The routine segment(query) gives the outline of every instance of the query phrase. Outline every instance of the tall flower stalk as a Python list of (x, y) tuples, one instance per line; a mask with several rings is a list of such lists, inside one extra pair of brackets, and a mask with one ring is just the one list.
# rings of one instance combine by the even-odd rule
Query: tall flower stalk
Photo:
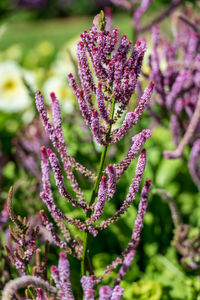
[[(127, 106), (135, 89), (141, 70), (142, 62), (146, 47), (145, 39), (139, 40), (134, 47), (124, 34), (119, 40), (119, 32), (116, 28), (111, 32), (106, 30), (103, 11), (95, 17), (93, 27), (88, 31), (84, 31), (81, 35), (81, 39), (77, 44), (77, 54), (79, 75), (81, 83), (80, 87), (72, 74), (68, 74), (70, 84), (78, 101), (81, 113), (87, 125), (92, 132), (95, 141), (102, 146), (102, 150), (98, 172), (95, 174), (75, 160), (68, 152), (62, 129), (59, 103), (55, 94), (51, 92), (52, 123), (49, 119), (41, 92), (36, 93), (36, 104), (45, 130), (57, 153), (42, 146), (41, 151), (42, 190), (40, 195), (62, 235), (58, 234), (43, 209), (40, 213), (43, 223), (57, 246), (65, 252), (60, 253), (58, 268), (54, 265), (50, 270), (60, 297), (64, 300), (73, 298), (70, 280), (69, 265), (66, 254), (72, 255), (81, 261), (81, 281), (84, 293), (84, 299), (94, 299), (95, 286), (100, 283), (104, 276), (121, 264), (121, 269), (112, 289), (105, 286), (100, 289), (99, 299), (105, 299), (106, 293), (110, 295), (106, 299), (116, 300), (122, 298), (123, 290), (119, 285), (134, 257), (139, 241), (151, 185), (151, 180), (147, 179), (141, 193), (140, 202), (131, 240), (120, 256), (107, 266), (102, 276), (95, 277), (87, 267), (86, 261), (89, 235), (97, 236), (99, 232), (118, 220), (132, 204), (138, 193), (145, 169), (146, 163), (146, 150), (142, 149), (145, 142), (151, 135), (150, 130), (146, 129), (133, 137), (127, 155), (121, 162), (105, 165), (109, 145), (116, 143), (122, 139), (133, 126), (137, 124), (151, 97), (154, 85), (152, 81), (146, 88), (136, 108), (131, 112), (127, 112)], [(122, 176), (137, 155), (138, 160), (133, 180), (126, 198), (114, 215), (104, 220), (99, 220), (103, 217), (104, 208), (114, 196), (117, 182)], [(73, 219), (68, 217), (59, 209), (55, 203), (50, 181), (50, 172), (52, 168), (56, 185), (61, 196), (73, 206), (82, 210), (85, 214), (85, 219)], [(91, 198), (87, 201), (73, 170), (75, 170), (87, 177), (94, 183)], [(76, 226), (80, 230), (85, 232), (82, 240), (73, 237), (65, 224)], [(67, 188), (62, 170), (63, 165), (66, 177), (73, 189), (73, 197)], [(45, 299), (46, 291), (38, 291), (38, 299)], [(124, 121), (119, 126), (122, 115)], [(58, 157), (56, 153), (60, 155), (61, 165)]]
[[(133, 112), (126, 112), (127, 106), (134, 91), (141, 69), (143, 56), (146, 49), (146, 45), (144, 40), (138, 41), (131, 51), (132, 43), (128, 41), (126, 35), (122, 36), (118, 43), (119, 32), (116, 28), (111, 32), (105, 30), (105, 20), (102, 13), (95, 18), (93, 27), (89, 31), (84, 31), (81, 35), (81, 40), (77, 45), (77, 53), (79, 74), (81, 82), (81, 86), (78, 85), (73, 74), (68, 74), (69, 82), (77, 98), (82, 115), (88, 127), (90, 128), (97, 143), (102, 144), (102, 152), (100, 160), (98, 172), (96, 176), (77, 162), (68, 154), (62, 131), (60, 112), (58, 101), (54, 93), (51, 94), (52, 104), (52, 113), (54, 124), (51, 124), (47, 116), (42, 96), (39, 91), (36, 95), (36, 104), (39, 111), (46, 131), (54, 146), (60, 155), (68, 178), (76, 194), (77, 199), (73, 199), (66, 190), (58, 159), (55, 153), (48, 149), (42, 148), (42, 166), (44, 190), (41, 197), (48, 207), (55, 221), (59, 227), (61, 220), (77, 226), (81, 230), (85, 231), (81, 249), (79, 249), (79, 255), (81, 255), (81, 273), (83, 277), (86, 273), (86, 259), (88, 239), (90, 233), (96, 236), (100, 230), (108, 226), (126, 211), (131, 204), (137, 194), (144, 170), (146, 162), (146, 153), (144, 150), (140, 155), (135, 178), (129, 190), (127, 197), (120, 210), (112, 217), (107, 220), (103, 221), (98, 226), (96, 223), (103, 213), (105, 204), (108, 199), (108, 189), (115, 188), (117, 183), (113, 180), (119, 180), (125, 170), (140, 151), (145, 141), (151, 134), (149, 130), (143, 131), (143, 139), (141, 143), (133, 141), (128, 154), (123, 162), (107, 168), (117, 175), (111, 177), (111, 172), (108, 172), (108, 180), (106, 176), (105, 167), (106, 155), (110, 144), (115, 143), (123, 138), (133, 125), (136, 125), (141, 115), (148, 103), (152, 94), (153, 86), (152, 81), (146, 88), (140, 100), (138, 105)], [(54, 203), (49, 181), (48, 159), (54, 172), (56, 183), (61, 195), (67, 199), (73, 205), (81, 208), (86, 212), (86, 217), (85, 221), (77, 220), (70, 220), (61, 213)], [(76, 168), (77, 170), (95, 180), (90, 200), (87, 202), (76, 179), (73, 174), (72, 167)], [(119, 119), (125, 113), (125, 118), (121, 126), (117, 129), (113, 129)], [(64, 248), (63, 244), (54, 235), (54, 239)], [(91, 70), (88, 58), (90, 59), (93, 70)], [(146, 183), (146, 188), (149, 192), (149, 183)], [(95, 95), (96, 102), (93, 100)]]

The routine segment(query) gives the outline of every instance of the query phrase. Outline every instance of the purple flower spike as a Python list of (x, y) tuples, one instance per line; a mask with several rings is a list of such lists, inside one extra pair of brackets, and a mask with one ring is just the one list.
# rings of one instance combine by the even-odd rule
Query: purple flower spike
[(150, 100), (153, 90), (154, 86), (154, 82), (150, 82), (150, 83), (145, 90), (143, 95), (140, 100), (139, 103), (138, 107), (134, 110), (134, 113), (136, 117), (134, 124), (134, 125), (137, 124), (138, 121), (140, 117)]
[(69, 75), (68, 73), (68, 78), (70, 86), (71, 85), (75, 95), (76, 95), (76, 96), (78, 100), (79, 93), (79, 89), (74, 77), (71, 72)]
[(64, 179), (62, 173), (60, 164), (58, 159), (51, 149), (47, 149), (47, 155), (48, 153), (50, 163), (54, 173), (55, 181), (56, 179), (56, 184), (59, 190), (60, 194), (70, 202), (71, 202), (73, 206), (78, 206), (84, 209), (88, 209), (86, 208), (88, 207), (84, 206), (76, 200), (71, 197), (66, 189), (64, 185)]
[(174, 101), (180, 93), (182, 89), (186, 90), (190, 88), (191, 87), (193, 83), (192, 76), (189, 71), (184, 71), (178, 75), (173, 85), (172, 86), (171, 90), (167, 97), (166, 103), (169, 109), (171, 108), (174, 102)]
[(50, 176), (50, 171), (48, 159), (46, 149), (43, 145), (41, 148), (41, 165), (42, 177), (43, 189), (45, 193), (51, 194)]
[(112, 138), (112, 143), (116, 143), (116, 142), (121, 140), (126, 134), (129, 129), (131, 129), (134, 123), (135, 118), (135, 114), (132, 112), (128, 112), (126, 115), (125, 119), (121, 127), (117, 132)]
[[(41, 117), (43, 124), (44, 128), (53, 144), (53, 145), (58, 151), (62, 159), (67, 176), (74, 190), (75, 191), (80, 203), (81, 203), (85, 206), (85, 202), (83, 193), (80, 188), (78, 184), (76, 179), (73, 174), (71, 165), (75, 166), (78, 170), (92, 177), (92, 176), (91, 172), (88, 172), (84, 167), (79, 164), (73, 159), (71, 158), (67, 152), (67, 151), (61, 127), (59, 126), (55, 128), (52, 125), (49, 121), (48, 117), (47, 116), (43, 98), (40, 92), (37, 92), (35, 97), (36, 99), (36, 105)], [(52, 105), (54, 122), (58, 125), (60, 117), (59, 113), (58, 104), (57, 98), (52, 95), (53, 97)]]
[(170, 117), (170, 129), (173, 141), (175, 145), (178, 145), (179, 142), (181, 137), (181, 130), (179, 122), (177, 116), (174, 114), (173, 113)]
[(106, 171), (108, 175), (109, 179), (108, 180), (108, 191), (107, 200), (110, 200), (113, 196), (115, 192), (116, 188), (116, 180), (117, 182), (116, 174), (116, 170), (114, 166), (110, 164), (106, 169)]
[(141, 231), (143, 226), (143, 222), (144, 216), (146, 212), (148, 201), (149, 191), (150, 193), (151, 180), (147, 179), (145, 185), (142, 190), (141, 195), (140, 202), (139, 204), (137, 217), (135, 221), (135, 225), (133, 231), (131, 241), (128, 246), (124, 252), (127, 252), (127, 255), (125, 257), (122, 265), (115, 281), (115, 285), (118, 285), (124, 277), (134, 258), (136, 251), (136, 249), (139, 243)]
[(136, 172), (136, 176), (141, 177), (143, 175), (146, 163), (146, 149), (143, 149), (140, 155), (136, 169), (135, 174)]
[(124, 289), (120, 286), (115, 286), (115, 287), (112, 292), (111, 300), (120, 300), (122, 298)]
[(29, 263), (34, 254), (36, 249), (36, 245), (34, 240), (31, 240), (27, 250), (24, 252), (24, 259), (25, 259), (27, 263)]
[(131, 55), (133, 67), (133, 69), (135, 73), (137, 78), (138, 78), (141, 71), (142, 63), (146, 49), (146, 43), (145, 39), (141, 39), (136, 43), (136, 47), (133, 48), (133, 51)]
[(64, 219), (64, 214), (58, 209), (57, 208), (55, 204), (53, 198), (52, 193), (52, 191), (50, 195), (44, 192), (41, 192), (40, 195), (41, 198), (48, 208), (49, 211), (55, 219), (59, 219), (60, 218)]
[[(54, 123), (55, 131), (57, 139), (57, 141), (59, 149), (58, 149), (61, 156), (62, 157), (68, 158), (69, 161), (72, 165), (74, 167), (80, 172), (85, 175), (94, 179), (95, 175), (94, 175), (88, 170), (83, 166), (77, 162), (68, 154), (65, 142), (61, 125), (61, 119), (60, 108), (58, 100), (55, 95), (56, 94), (52, 92), (50, 96), (51, 96), (52, 102), (52, 111)], [(69, 171), (69, 166), (67, 174), (71, 174), (70, 178), (72, 179), (73, 177), (72, 173), (70, 172)], [(74, 184), (75, 184), (74, 178), (73, 180)]]
[(66, 254), (62, 252), (59, 256), (60, 256), (58, 265), (58, 269), (59, 273), (60, 281), (62, 288), (62, 290), (65, 296), (66, 296), (66, 300), (73, 300), (74, 298), (72, 292), (70, 280), (70, 271), (69, 262), (67, 259)]
[(108, 113), (105, 105), (104, 98), (104, 94), (102, 90), (102, 83), (100, 82), (99, 81), (98, 86), (96, 93), (97, 100), (98, 106), (100, 112), (100, 116), (108, 123), (110, 122)]
[[(97, 236), (98, 232), (94, 227), (90, 226), (87, 227), (89, 228), (87, 228), (89, 233), (93, 235), (95, 238)], [(89, 221), (90, 219), (87, 220)], [(88, 223), (89, 223), (89, 222), (88, 222)]]
[(91, 127), (91, 112), (90, 110), (87, 102), (84, 95), (83, 90), (79, 89), (75, 80), (74, 76), (70, 73), (68, 76), (70, 85), (71, 85), (73, 89), (79, 104), (80, 110), (82, 115), (85, 120), (86, 124), (90, 127)]
[(55, 266), (51, 266), (51, 274), (56, 285), (57, 289), (62, 290), (62, 287), (60, 281), (58, 268)]
[(52, 142), (54, 146), (55, 147), (56, 147), (55, 138), (55, 134), (54, 129), (47, 116), (46, 109), (45, 110), (44, 100), (42, 95), (40, 91), (39, 91), (35, 93), (36, 103), (37, 109), (40, 114), (44, 128)]
[(193, 61), (195, 59), (196, 53), (196, 49), (198, 49), (199, 38), (199, 34), (195, 32), (192, 32), (190, 36), (190, 39), (188, 45), (187, 53), (185, 59), (188, 61)]
[(129, 206), (132, 202), (135, 198), (137, 191), (138, 193), (139, 185), (142, 179), (142, 175), (143, 175), (146, 163), (146, 151), (147, 150), (143, 149), (139, 157), (138, 162), (136, 168), (135, 175), (135, 179), (134, 177), (133, 182), (129, 189), (129, 192), (126, 199), (126, 202)]
[(126, 134), (128, 130), (132, 128), (133, 125), (136, 125), (140, 117), (147, 105), (150, 100), (153, 90), (154, 84), (152, 81), (147, 87), (145, 90), (143, 95), (140, 100), (138, 107), (132, 112), (127, 113), (124, 121), (121, 127), (117, 132), (112, 138), (112, 143), (115, 143), (123, 138)]
[(43, 145), (43, 147), (41, 147), (41, 163), (42, 177), (43, 187), (43, 191), (40, 195), (41, 198), (45, 204), (48, 208), (49, 211), (52, 215), (56, 223), (58, 223), (60, 219), (65, 219), (65, 217), (63, 213), (56, 207), (53, 196), (50, 183), (50, 172), (48, 158), (46, 149)]
[(60, 107), (58, 101), (54, 92), (53, 91), (50, 95), (52, 102), (52, 108), (53, 116), (54, 124), (55, 128), (60, 128), (61, 130), (61, 116)]
[(96, 88), (93, 79), (88, 62), (87, 56), (86, 53), (86, 48), (85, 44), (81, 41), (77, 43), (77, 55), (78, 61), (79, 73), (81, 80), (82, 85), (84, 93), (84, 95), (89, 103), (91, 104), (91, 92), (95, 92), (96, 90)]
[(105, 80), (108, 75), (107, 74), (106, 70), (103, 65), (100, 59), (102, 56), (101, 54), (99, 57), (99, 52), (97, 47), (95, 46), (93, 46), (91, 50), (92, 50), (91, 53), (93, 56), (93, 66), (96, 77), (100, 80)]
[(95, 285), (94, 279), (90, 276), (83, 276), (81, 280), (82, 287), (84, 291), (84, 300), (92, 300), (96, 299), (94, 297), (94, 283)]
[(62, 241), (61, 240), (59, 236), (57, 235), (55, 231), (52, 223), (50, 222), (49, 221), (47, 216), (44, 211), (40, 211), (40, 216), (41, 214), (42, 221), (45, 227), (49, 232), (52, 238), (54, 243), (59, 247), (66, 250), (67, 252), (68, 248), (68, 247), (66, 243)]
[(82, 115), (83, 116), (85, 120), (87, 125), (90, 127), (91, 127), (91, 112), (87, 103), (84, 95), (83, 90), (80, 89), (79, 91), (78, 98), (79, 105)]
[(142, 0), (140, 5), (136, 10), (133, 16), (133, 21), (132, 21), (135, 28), (138, 30), (140, 29), (140, 20), (144, 13), (146, 12), (152, 1), (153, 0)]
[(132, 235), (131, 240), (128, 244), (126, 248), (119, 257), (116, 258), (112, 263), (113, 264), (108, 265), (105, 271), (103, 271), (107, 274), (111, 272), (109, 271), (116, 269), (118, 265), (122, 264), (122, 266), (115, 281), (114, 285), (117, 286), (123, 278), (127, 271), (134, 257), (136, 249), (139, 243), (140, 236), (141, 230), (143, 226), (143, 219), (146, 211), (149, 192), (150, 192), (151, 180), (147, 178), (145, 185), (142, 190), (138, 212), (137, 217), (135, 221), (135, 224)]
[(153, 26), (152, 29), (152, 41), (154, 48), (154, 50), (158, 51), (157, 50), (157, 46), (159, 45), (160, 39), (160, 30), (158, 25), (157, 24)]
[(104, 145), (106, 144), (105, 139), (104, 141), (102, 130), (100, 126), (98, 113), (97, 110), (94, 110), (93, 112), (92, 121), (92, 125), (91, 127), (95, 138), (99, 144)]
[(149, 192), (150, 192), (151, 183), (151, 179), (147, 179), (145, 185), (142, 190), (141, 195), (138, 211), (138, 214), (136, 219), (134, 228), (132, 236), (132, 240), (133, 238), (137, 243), (137, 244), (139, 243), (140, 233), (143, 226), (143, 221), (145, 213), (147, 208)]
[(128, 41), (127, 39), (127, 35), (125, 33), (120, 40), (120, 42), (119, 47), (115, 56), (118, 57), (116, 56), (120, 55), (120, 61), (121, 59), (123, 64), (124, 63), (127, 61), (127, 55), (130, 50), (132, 45), (132, 41)]
[(106, 220), (102, 221), (99, 228), (101, 230), (106, 228), (111, 224), (118, 220), (121, 215), (125, 213), (130, 206), (134, 200), (138, 192), (139, 188), (145, 168), (146, 162), (146, 151), (147, 150), (143, 149), (139, 157), (138, 162), (136, 168), (135, 177), (133, 178), (133, 182), (130, 187), (126, 199), (123, 203), (119, 210), (111, 217)]
[(59, 255), (59, 259), (58, 268), (60, 276), (60, 280), (64, 283), (65, 281), (69, 279), (70, 275), (69, 265), (69, 261), (68, 261), (65, 253), (63, 252), (62, 251)]
[(97, 218), (98, 220), (102, 214), (104, 209), (104, 205), (107, 197), (108, 189), (107, 184), (107, 180), (105, 176), (104, 175), (101, 179), (99, 190), (97, 203), (96, 204), (94, 212), (94, 216), (98, 217)]
[(98, 197), (97, 201), (95, 206), (94, 213), (91, 218), (87, 220), (87, 224), (91, 224), (97, 221), (101, 216), (103, 214), (104, 206), (108, 196), (108, 189), (106, 176), (102, 176), (99, 188)]
[(117, 179), (121, 178), (121, 177), (127, 169), (132, 161), (135, 159), (138, 154), (143, 146), (146, 140), (146, 139), (151, 137), (151, 132), (149, 129), (145, 129), (140, 133), (132, 138), (132, 142), (126, 158), (119, 163), (114, 165), (117, 171)]
[(113, 89), (113, 93), (117, 103), (118, 102), (120, 101), (120, 87), (123, 76), (123, 67), (122, 56), (120, 55), (118, 55), (115, 63), (115, 71), (114, 76)]
[(49, 211), (54, 219), (54, 220), (57, 224), (59, 227), (63, 225), (63, 226), (65, 225), (61, 224), (61, 221), (65, 221), (70, 224), (76, 226), (78, 226), (80, 230), (86, 230), (86, 225), (78, 219), (74, 219), (66, 217), (56, 206), (54, 202), (53, 198), (50, 197), (47, 193), (43, 192), (40, 195), (40, 196), (43, 201), (47, 206)]
[(111, 296), (112, 292), (111, 288), (108, 286), (102, 286), (99, 291), (99, 300), (109, 300)]

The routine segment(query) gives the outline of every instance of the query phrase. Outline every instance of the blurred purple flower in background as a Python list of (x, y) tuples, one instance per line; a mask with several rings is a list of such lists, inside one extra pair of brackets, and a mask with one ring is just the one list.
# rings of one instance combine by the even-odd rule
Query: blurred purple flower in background
[(195, 183), (200, 187), (200, 171), (199, 156), (200, 152), (198, 148), (200, 139), (199, 131), (200, 127), (200, 51), (199, 19), (195, 19), (193, 24), (186, 16), (180, 16), (181, 24), (176, 28), (174, 28), (175, 34), (173, 41), (167, 41), (161, 37), (159, 26), (154, 26), (152, 30), (153, 52), (149, 58), (150, 66), (150, 74), (149, 78), (155, 82), (155, 100), (162, 107), (162, 111), (169, 115), (170, 121), (170, 129), (173, 142), (177, 148), (173, 151), (164, 151), (164, 156), (171, 159), (181, 157), (186, 146), (190, 144), (191, 154), (189, 164), (189, 169)]
[(43, 7), (48, 4), (48, 0), (18, 0), (17, 5), (17, 6), (21, 7), (32, 8), (39, 8)]

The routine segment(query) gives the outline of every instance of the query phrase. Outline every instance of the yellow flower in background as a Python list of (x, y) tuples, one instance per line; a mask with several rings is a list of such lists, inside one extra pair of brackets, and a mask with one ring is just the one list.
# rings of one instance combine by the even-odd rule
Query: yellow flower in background
[(150, 300), (160, 300), (162, 297), (162, 288), (161, 284), (155, 281), (151, 280), (142, 280), (135, 282), (130, 286), (125, 289), (124, 299), (131, 299)]
[(44, 42), (39, 43), (36, 48), (36, 52), (37, 51), (39, 55), (44, 56), (51, 56), (53, 54), (54, 50), (54, 46), (51, 42), (47, 41), (42, 41)]
[(25, 72), (21, 69), (19, 65), (13, 61), (5, 61), (7, 62), (0, 63), (0, 109), (1, 111), (10, 112), (17, 112), (22, 110), (28, 107), (30, 103), (30, 97), (27, 89), (24, 84), (23, 79), (24, 78), (26, 79), (29, 84), (30, 82), (30, 73), (25, 74)]
[(28, 52), (25, 56), (24, 59), (24, 65), (26, 68), (33, 69), (38, 67), (39, 59), (38, 55), (35, 50), (36, 49), (33, 49), (29, 51)]
[(6, 49), (3, 53), (3, 59), (6, 60), (17, 60), (21, 59), (23, 52), (22, 54), (22, 49), (20, 45), (18, 44), (13, 44), (13, 45)]
[(68, 86), (67, 81), (68, 80), (63, 80), (63, 79), (57, 76), (53, 77), (51, 77), (44, 83), (43, 90), (47, 100), (48, 99), (50, 98), (50, 93), (53, 92), (55, 93), (59, 101), (62, 108), (65, 112), (70, 114), (71, 113), (73, 112), (73, 96), (74, 98), (71, 88)]
[(168, 64), (165, 58), (163, 58), (160, 62), (160, 68), (163, 73), (167, 68), (168, 66)]

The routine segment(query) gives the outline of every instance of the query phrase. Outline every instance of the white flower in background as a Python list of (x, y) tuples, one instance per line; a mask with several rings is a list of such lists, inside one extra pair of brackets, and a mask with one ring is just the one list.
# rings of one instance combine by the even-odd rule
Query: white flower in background
[(31, 86), (34, 80), (30, 80), (31, 76), (30, 72), (22, 70), (19, 65), (13, 61), (7, 61), (0, 64), (0, 110), (3, 111), (12, 113), (13, 112), (17, 112), (23, 110), (29, 106), (31, 100), (28, 91), (23, 82), (23, 77)]
[(50, 93), (53, 92), (55, 93), (58, 99), (63, 110), (67, 113), (71, 114), (73, 111), (73, 94), (71, 89), (67, 83), (67, 80), (63, 80), (63, 79), (57, 76), (56, 76), (48, 79), (44, 84), (43, 89), (45, 97), (49, 100), (50, 98)]

